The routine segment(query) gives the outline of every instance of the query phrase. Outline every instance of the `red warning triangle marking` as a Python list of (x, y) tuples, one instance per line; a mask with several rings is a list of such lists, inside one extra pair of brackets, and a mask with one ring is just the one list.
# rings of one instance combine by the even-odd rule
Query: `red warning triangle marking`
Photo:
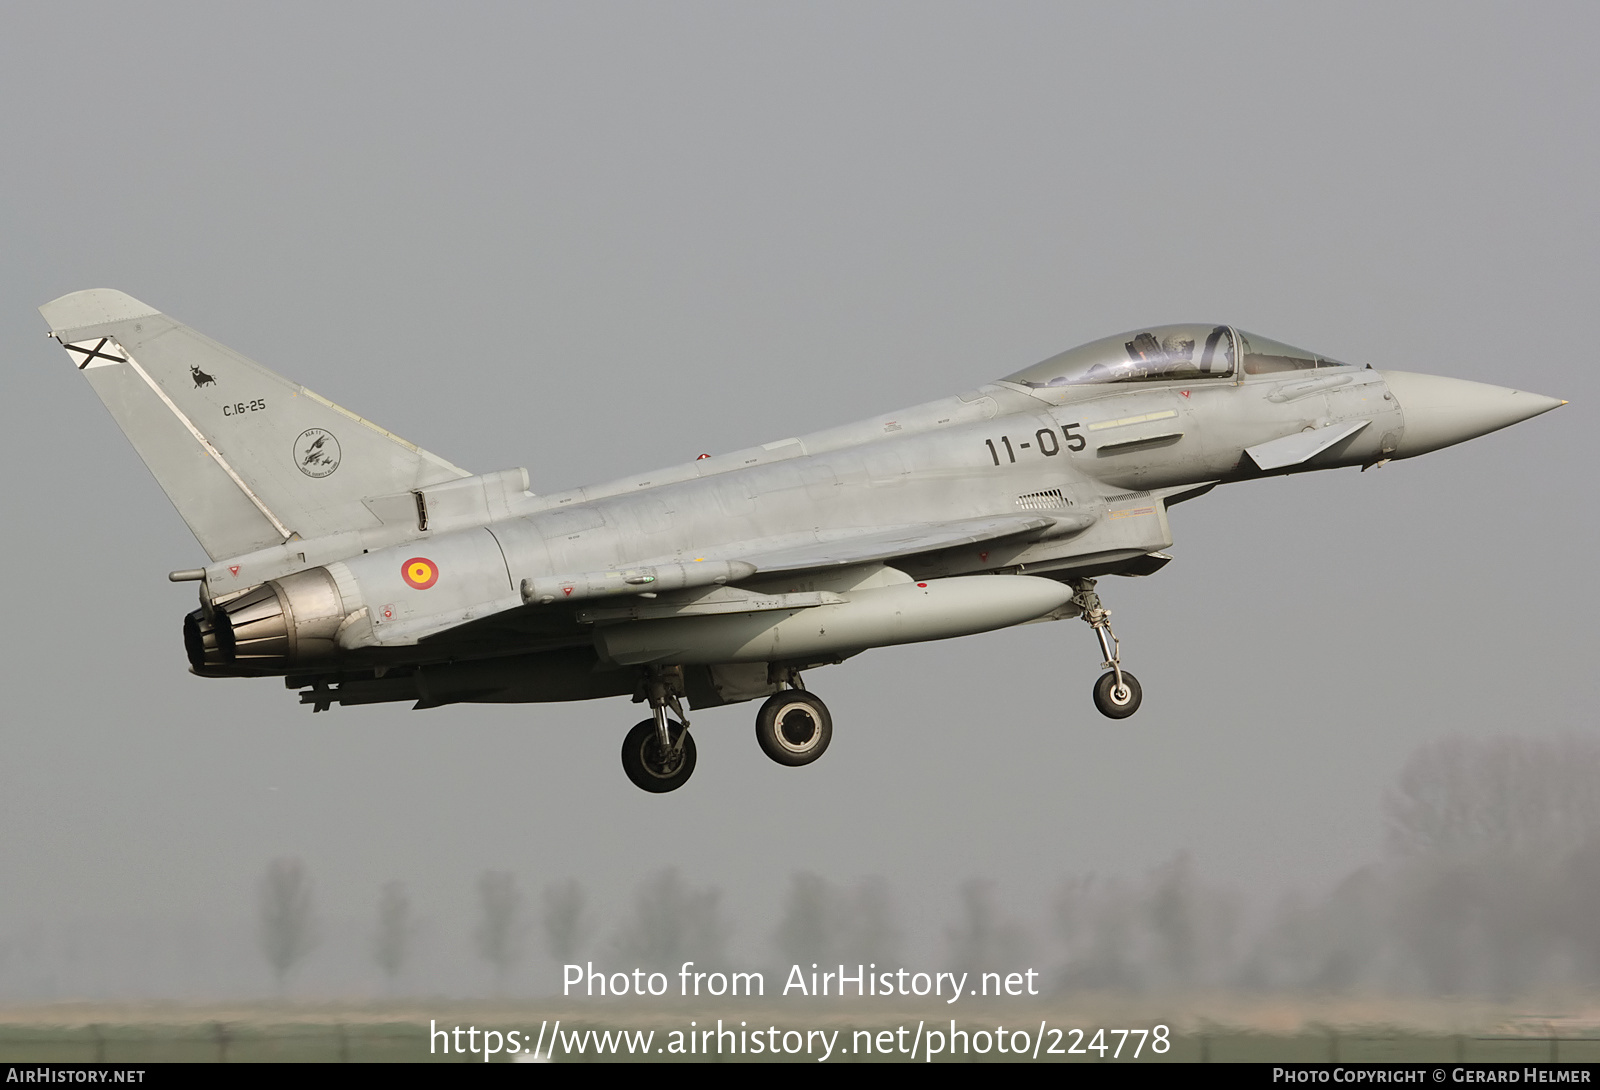
[(570, 596), (573, 591), (574, 587), (566, 587), (562, 589), (565, 596)]
[(1186, 398), (1186, 399), (1190, 397), (1190, 390), (1182, 390), (1180, 392), (1182, 396)]
[(239, 574), (240, 567), (236, 565), (230, 565), (229, 570), (231, 574), (237, 576), (238, 572)]

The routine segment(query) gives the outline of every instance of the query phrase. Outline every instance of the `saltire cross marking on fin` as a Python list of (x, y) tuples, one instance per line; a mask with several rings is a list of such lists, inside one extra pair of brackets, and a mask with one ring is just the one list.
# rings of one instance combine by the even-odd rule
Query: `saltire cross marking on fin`
[[(91, 342), (87, 341), (63, 344), (69, 352), (82, 353), (83, 359), (77, 366), (80, 371), (86, 368), (96, 359), (106, 360), (110, 363), (126, 363), (126, 356), (121, 348), (109, 337), (102, 337), (90, 347)], [(110, 352), (102, 351), (108, 344), (112, 345)]]

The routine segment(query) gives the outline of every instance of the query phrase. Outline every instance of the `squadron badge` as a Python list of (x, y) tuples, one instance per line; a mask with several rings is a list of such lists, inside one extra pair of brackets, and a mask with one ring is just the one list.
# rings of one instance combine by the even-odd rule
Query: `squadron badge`
[(322, 478), (330, 475), (340, 466), (341, 454), (337, 439), (328, 431), (318, 428), (311, 428), (301, 433), (294, 446), (296, 464), (302, 473), (314, 478)]

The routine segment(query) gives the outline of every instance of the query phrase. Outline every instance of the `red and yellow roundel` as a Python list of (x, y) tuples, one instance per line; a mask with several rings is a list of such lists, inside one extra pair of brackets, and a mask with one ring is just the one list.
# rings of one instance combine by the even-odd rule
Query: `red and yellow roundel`
[(423, 557), (414, 557), (405, 561), (401, 570), (402, 577), (406, 584), (414, 589), (425, 590), (434, 586), (439, 578), (439, 571), (435, 562)]

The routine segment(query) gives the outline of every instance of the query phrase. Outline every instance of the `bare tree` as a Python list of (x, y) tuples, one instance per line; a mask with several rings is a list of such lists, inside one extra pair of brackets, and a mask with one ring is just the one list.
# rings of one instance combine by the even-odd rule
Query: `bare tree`
[(1108, 880), (1093, 874), (1066, 880), (1052, 906), (1057, 934), (1066, 946), (1069, 956), (1060, 976), (1060, 986), (1067, 990), (1137, 989), (1141, 979), (1137, 946), (1139, 919), (1137, 896), (1124, 881)]
[(1384, 799), (1384, 815), (1391, 849), (1400, 856), (1460, 856), (1488, 850), (1514, 851), (1573, 848), (1600, 834), (1600, 740), (1580, 737), (1551, 738), (1447, 739), (1421, 747), (1408, 759), (1397, 784)]
[(1354, 989), (1378, 988), (1395, 980), (1397, 926), (1402, 930), (1405, 921), (1396, 919), (1393, 873), (1377, 866), (1364, 866), (1345, 877), (1330, 893), (1314, 902), (1295, 892), (1284, 897), (1245, 950), (1234, 982), (1248, 989), (1304, 989), (1319, 993), (1346, 993)]
[(637, 894), (633, 919), (626, 923), (617, 940), (618, 954), (639, 965), (654, 968), (675, 968), (684, 961), (712, 964), (726, 962), (726, 942), (731, 928), (719, 911), (720, 893), (713, 888), (690, 890), (675, 870), (666, 870), (642, 884)]
[[(1113, 989), (1129, 991), (1155, 987), (1189, 987), (1225, 982), (1233, 971), (1233, 952), (1239, 912), (1231, 897), (1204, 882), (1187, 851), (1149, 871), (1142, 880), (1105, 879), (1091, 874), (1066, 881), (1052, 904), (1055, 929), (1069, 956), (1057, 981), (1064, 990)], [(1252, 980), (1266, 981), (1278, 968), (1265, 949), (1250, 967)]]
[(875, 962), (882, 964), (896, 960), (901, 936), (893, 898), (887, 881), (879, 876), (862, 880), (855, 890), (850, 911), (850, 924), (840, 950), (845, 962)]
[(1181, 985), (1194, 985), (1205, 957), (1207, 933), (1206, 904), (1190, 855), (1185, 851), (1152, 872), (1146, 898), (1147, 925), (1151, 934), (1153, 960), (1166, 980)]
[(959, 888), (963, 915), (956, 926), (946, 931), (954, 966), (962, 970), (976, 973), (1006, 969), (1024, 956), (1028, 943), (1022, 929), (1012, 921), (1004, 919), (995, 897), (993, 883), (970, 879)]
[[(1340, 991), (1381, 986), (1509, 1000), (1534, 988), (1592, 986), (1600, 979), (1600, 935), (1593, 907), (1600, 894), (1600, 739), (1555, 736), (1440, 740), (1415, 749), (1382, 802), (1390, 856), (1383, 864), (1361, 868), (1316, 902), (1285, 905), (1249, 953), (1240, 976), (1246, 983)], [(1224, 949), (1227, 944), (1186, 920), (1204, 923), (1203, 891), (1188, 877), (1173, 871), (1158, 903), (1158, 915), (1170, 924), (1163, 933), (1169, 955), (1198, 935), (1197, 952)]]
[(393, 990), (395, 979), (403, 967), (409, 954), (414, 931), (409, 900), (403, 882), (391, 880), (383, 886), (379, 901), (377, 927), (373, 947), (374, 958), (384, 971), (389, 989)]
[(281, 993), (288, 971), (314, 949), (317, 942), (311, 902), (311, 885), (301, 859), (279, 858), (270, 863), (261, 884), (260, 895), (261, 923), (260, 936), (263, 952), (275, 975)]
[(567, 964), (587, 940), (592, 929), (586, 910), (587, 906), (583, 889), (576, 879), (570, 879), (565, 883), (548, 885), (543, 892), (544, 912), (542, 920), (549, 952), (558, 963)]
[(1504, 1000), (1538, 983), (1570, 984), (1595, 968), (1593, 915), (1594, 861), (1600, 857), (1600, 740), (1571, 736), (1548, 738), (1447, 739), (1421, 747), (1411, 756), (1383, 805), (1393, 865), (1390, 876), (1396, 929), (1404, 948), (1430, 989), (1443, 994), (1485, 992)]
[(882, 964), (897, 960), (902, 934), (893, 897), (887, 881), (881, 877), (869, 877), (856, 886), (849, 907), (849, 924), (840, 943), (840, 953), (844, 962), (875, 962)]
[(777, 945), (786, 960), (796, 964), (826, 963), (833, 959), (832, 931), (838, 922), (838, 895), (823, 878), (813, 873), (798, 873), (792, 876), (789, 895), (777, 933)]
[(786, 960), (796, 964), (850, 964), (893, 961), (899, 935), (887, 883), (880, 878), (863, 880), (853, 891), (841, 889), (812, 873), (794, 874), (782, 919), (776, 934), (776, 944)]
[(520, 916), (521, 899), (512, 873), (503, 871), (486, 871), (478, 881), (482, 918), (474, 936), (479, 954), (494, 967), (497, 990), (503, 992), (507, 974), (521, 953), (522, 922)]

